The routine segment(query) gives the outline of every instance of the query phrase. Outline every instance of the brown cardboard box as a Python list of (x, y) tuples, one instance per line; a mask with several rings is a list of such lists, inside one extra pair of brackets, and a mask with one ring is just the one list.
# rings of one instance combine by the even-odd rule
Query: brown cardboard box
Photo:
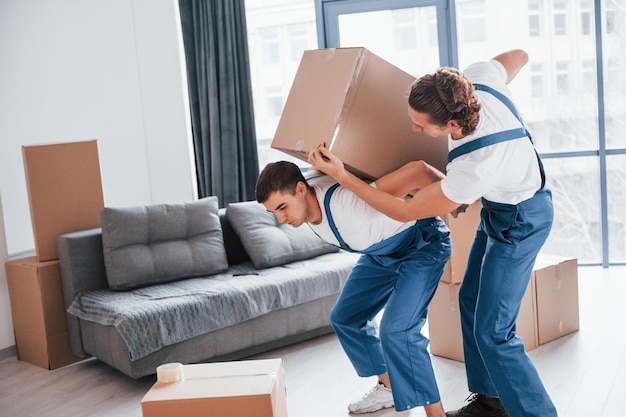
[[(522, 301), (517, 323), (517, 333), (524, 341), (527, 351), (575, 331), (579, 330), (578, 286), (577, 259), (551, 255), (539, 254), (535, 263), (527, 291)], [(463, 354), (458, 297), (460, 284), (449, 284), (451, 278), (443, 277), (430, 305), (428, 320), (431, 354), (456, 360), (463, 361)], [(446, 268), (444, 275), (450, 273), (450, 268)]]
[(57, 259), (57, 239), (59, 235), (76, 231), (100, 227), (100, 213), (104, 205), (97, 145), (95, 139), (90, 141), (42, 145), (24, 146), (22, 149), (37, 260), (45, 261)]
[(38, 262), (35, 257), (8, 261), (5, 265), (18, 358), (22, 360), (47, 369), (54, 369), (82, 359), (72, 354), (70, 349), (67, 332), (66, 316), (63, 299), (59, 265), (58, 261)]
[(469, 206), (464, 213), (460, 213), (455, 219), (451, 214), (447, 214), (444, 219), (450, 230), (450, 234), (452, 242), (452, 256), (446, 268), (447, 270), (442, 277), (442, 282), (453, 283), (459, 283), (462, 281), (466, 267), (467, 261), (480, 219), (480, 214), (482, 207), (481, 201), (479, 200)]
[(558, 256), (540, 254), (537, 259), (534, 271), (534, 279), (536, 287), (536, 296), (538, 327), (538, 336), (539, 344), (543, 344), (573, 332), (579, 330), (578, 278), (578, 268), (577, 259)]
[(444, 173), (447, 163), (447, 141), (446, 137), (434, 138), (412, 131), (412, 126), (408, 113), (408, 95), (415, 78), (372, 53), (364, 48), (347, 48), (325, 49), (305, 51), (301, 61), (284, 108), (271, 147), (306, 161), (306, 152), (323, 142), (343, 161), (349, 171), (366, 179), (375, 179), (411, 161), (423, 159)]
[(286, 391), (282, 359), (267, 359), (187, 365), (183, 365), (184, 380), (174, 382), (156, 382), (141, 401), (143, 417), (199, 416), (206, 417), (287, 417)]
[[(442, 280), (439, 285), (429, 307), (428, 318), (428, 333), (430, 341), (430, 353), (434, 355), (463, 362), (464, 358), (463, 351), (458, 298), (460, 284), (451, 284)], [(449, 273), (449, 267), (445, 270)]]
[[(430, 342), (430, 350), (431, 354), (463, 362), (464, 359), (458, 297), (460, 284), (456, 283), (441, 282), (429, 307), (428, 327)], [(538, 347), (537, 327), (536, 323), (534, 289), (534, 281), (531, 280), (527, 291), (523, 299), (517, 322), (517, 334), (524, 342), (526, 352)]]

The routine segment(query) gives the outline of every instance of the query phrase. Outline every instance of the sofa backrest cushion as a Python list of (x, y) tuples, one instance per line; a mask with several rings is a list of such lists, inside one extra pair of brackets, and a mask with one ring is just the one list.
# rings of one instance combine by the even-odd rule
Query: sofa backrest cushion
[(213, 196), (188, 203), (147, 205), (149, 206), (117, 208), (105, 207), (101, 215), (104, 258), (109, 288), (116, 290), (123, 290), (187, 278), (212, 275), (227, 270), (228, 265), (218, 213), (218, 198)]
[(327, 243), (314, 233), (308, 226), (304, 225), (296, 228), (289, 225), (278, 223), (274, 214), (267, 211), (262, 204), (255, 201), (230, 203), (226, 210), (226, 215), (233, 228), (238, 235), (254, 265), (258, 269), (282, 265), (293, 262), (312, 258), (327, 253), (338, 252), (338, 248)]

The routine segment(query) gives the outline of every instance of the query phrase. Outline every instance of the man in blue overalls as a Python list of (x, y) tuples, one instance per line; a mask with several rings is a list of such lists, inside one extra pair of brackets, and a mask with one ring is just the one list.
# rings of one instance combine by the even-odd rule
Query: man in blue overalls
[(549, 235), (553, 219), (553, 205), (550, 191), (546, 187), (543, 166), (521, 117), (514, 105), (507, 85), (528, 61), (528, 55), (523, 50), (511, 50), (486, 61), (474, 63), (462, 72), (452, 68), (441, 68), (416, 80), (411, 89), (408, 101), (408, 114), (414, 130), (435, 137), (448, 136), (449, 161), (445, 178), (421, 189), (411, 200), (401, 201), (386, 193), (372, 188), (345, 170), (342, 162), (322, 145), (309, 152), (309, 162), (316, 168), (326, 173), (376, 209), (397, 220), (419, 219), (454, 210), (461, 203), (469, 204), (480, 197), (483, 205), (480, 224), (470, 253), (459, 297), (465, 362), (469, 390), (473, 393), (470, 403), (461, 409), (447, 412), (447, 417), (557, 417), (557, 411), (542, 383), (539, 374), (524, 350), (524, 343), (516, 334), (516, 320), (537, 254)]
[[(340, 342), (359, 376), (366, 377), (377, 375), (380, 382), (363, 397), (349, 405), (350, 412), (356, 414), (372, 412), (394, 406), (401, 411), (424, 405), (427, 417), (445, 417), (427, 346), (429, 341), (421, 332), (427, 316), (427, 309), (451, 253), (451, 246), (448, 228), (440, 218), (433, 217), (418, 221), (398, 222), (374, 210), (350, 191), (340, 186), (330, 177), (315, 171), (308, 171), (305, 179), (299, 167), (289, 162), (282, 161), (268, 164), (261, 173), (257, 182), (256, 199), (276, 216), (278, 222), (298, 227), (305, 222), (324, 240), (339, 247), (362, 254), (351, 272), (331, 313), (330, 320)], [(439, 171), (425, 167), (424, 163), (414, 162), (370, 184), (402, 198), (409, 193), (443, 177)], [(379, 333), (371, 321), (384, 308)]]

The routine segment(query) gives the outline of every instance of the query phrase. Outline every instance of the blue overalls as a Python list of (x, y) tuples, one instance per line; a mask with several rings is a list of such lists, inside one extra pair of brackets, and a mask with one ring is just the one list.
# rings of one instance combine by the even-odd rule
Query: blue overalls
[[(451, 246), (448, 227), (438, 217), (417, 221), (415, 225), (391, 237), (364, 250), (351, 272), (331, 314), (330, 321), (343, 348), (359, 376), (365, 377), (382, 374), (388, 371), (396, 410), (405, 410), (438, 402), (440, 398), (427, 346), (430, 341), (420, 333), (426, 321), (427, 309), (436, 289), (445, 266), (451, 255)], [(351, 250), (344, 242), (334, 224), (329, 206), (330, 197), (336, 186), (327, 191), (324, 203), (327, 219), (337, 239), (345, 250)], [(385, 307), (378, 337), (371, 320)]]
[[(466, 271), (460, 289), (459, 300), (465, 362), (469, 391), (489, 396), (498, 396), (510, 417), (556, 417), (557, 412), (542, 383), (535, 367), (525, 352), (523, 342), (516, 334), (516, 322), (522, 299), (527, 289), (536, 257), (549, 234), (553, 219), (553, 209), (551, 192), (545, 188), (545, 175), (541, 161), (537, 153), (542, 179), (542, 186), (533, 197), (516, 205), (496, 203), (482, 198), (481, 220), (468, 259)], [(467, 143), (450, 152), (449, 160), (485, 146), (530, 136), (526, 129), (522, 128), (494, 134)], [(524, 125), (521, 117), (508, 98), (492, 88), (477, 84), (474, 88), (490, 93), (502, 101)]]

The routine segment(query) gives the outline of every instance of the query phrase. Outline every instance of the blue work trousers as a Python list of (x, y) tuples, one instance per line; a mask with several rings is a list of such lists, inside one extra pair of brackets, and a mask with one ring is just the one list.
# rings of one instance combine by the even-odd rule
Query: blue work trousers
[(516, 205), (493, 203), (484, 199), (480, 223), (469, 255), (467, 267), (459, 295), (466, 372), (470, 391), (489, 396), (498, 396), (510, 417), (556, 417), (557, 412), (542, 383), (535, 367), (526, 353), (523, 342), (516, 334), (516, 321), (522, 300), (527, 289), (537, 254), (549, 235), (553, 219), (553, 207), (550, 190), (542, 189), (530, 199)]
[[(440, 398), (427, 346), (430, 341), (420, 332), (427, 318), (427, 309), (436, 289), (446, 263), (452, 254), (448, 228), (440, 218), (432, 218), (420, 221), (411, 229), (402, 233), (403, 242), (390, 253), (382, 254), (363, 254), (356, 263), (331, 313), (331, 323), (343, 348), (359, 376), (365, 377), (389, 373), (396, 410), (405, 410), (438, 402)], [(385, 307), (378, 333), (372, 322), (373, 318)]]

